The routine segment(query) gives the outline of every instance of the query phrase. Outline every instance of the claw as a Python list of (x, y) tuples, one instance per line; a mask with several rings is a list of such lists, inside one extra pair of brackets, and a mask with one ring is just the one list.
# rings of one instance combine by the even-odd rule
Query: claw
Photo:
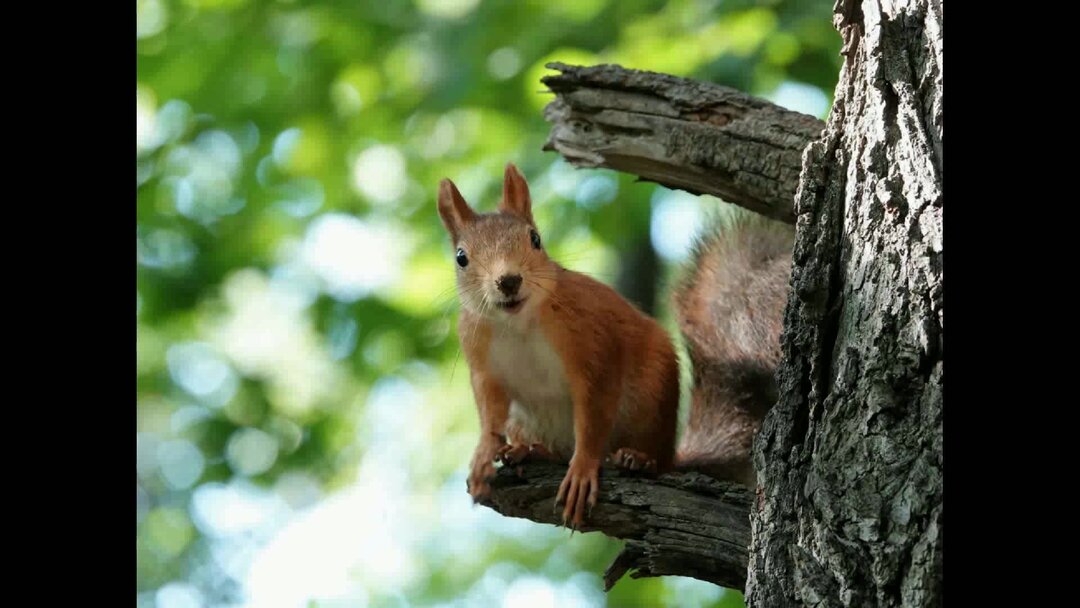
[(612, 460), (616, 461), (617, 466), (625, 470), (635, 472), (643, 472), (649, 474), (655, 474), (656, 470), (656, 460), (652, 458), (647, 454), (630, 448), (621, 448), (611, 455)]

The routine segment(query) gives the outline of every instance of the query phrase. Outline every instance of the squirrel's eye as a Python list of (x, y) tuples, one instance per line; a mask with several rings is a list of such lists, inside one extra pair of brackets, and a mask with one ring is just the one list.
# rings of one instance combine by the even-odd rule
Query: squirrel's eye
[(468, 265), (468, 259), (464, 251), (459, 248), (456, 253), (456, 261), (459, 266), (463, 268)]
[(530, 237), (532, 245), (534, 248), (539, 250), (541, 247), (541, 242), (539, 234), (534, 230), (530, 230)]

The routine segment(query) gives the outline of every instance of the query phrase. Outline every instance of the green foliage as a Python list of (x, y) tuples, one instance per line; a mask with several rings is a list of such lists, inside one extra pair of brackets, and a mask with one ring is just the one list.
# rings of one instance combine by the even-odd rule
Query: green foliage
[(515, 161), (529, 179), (545, 244), (566, 265), (608, 279), (628, 248), (649, 233), (667, 191), (609, 171), (577, 171), (541, 148), (548, 132), (540, 110), (550, 99), (539, 82), (546, 62), (615, 63), (714, 81), (766, 96), (809, 90), (823, 115), (840, 65), (828, 2), (669, 0), (434, 0), (363, 2), (352, 0), (138, 0), (137, 5), (137, 278), (138, 510), (137, 573), (139, 606), (260, 605), (260, 598), (303, 605), (489, 605), (509, 594), (586, 605), (742, 605), (741, 595), (685, 580), (624, 580), (604, 599), (598, 578), (619, 544), (595, 534), (574, 536), (468, 507), (462, 480), (478, 429), (464, 363), (457, 352), (452, 258), (433, 205), (437, 180), (451, 176), (471, 203), (489, 210), (497, 199), (504, 162)]

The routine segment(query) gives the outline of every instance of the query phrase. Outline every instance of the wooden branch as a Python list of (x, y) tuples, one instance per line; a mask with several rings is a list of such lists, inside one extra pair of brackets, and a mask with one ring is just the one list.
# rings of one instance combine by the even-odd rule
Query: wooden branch
[[(741, 591), (745, 585), (750, 537), (749, 517), (752, 493), (740, 485), (715, 480), (697, 473), (672, 473), (653, 480), (605, 466), (601, 474), (599, 501), (581, 530), (585, 532), (597, 531), (628, 542), (605, 574), (605, 585), (608, 590), (630, 569), (632, 578), (667, 575), (689, 576)], [(482, 503), (503, 515), (561, 526), (561, 510), (554, 510), (554, 497), (567, 469), (565, 465), (537, 462), (515, 468), (503, 467), (492, 482), (492, 495)]]
[(544, 116), (553, 126), (544, 150), (555, 150), (577, 167), (606, 167), (640, 176), (645, 180), (697, 194), (710, 194), (777, 220), (794, 224), (793, 202), (801, 170), (802, 149), (819, 137), (825, 124), (817, 118), (789, 110), (728, 87), (656, 73), (625, 69), (614, 64), (582, 67), (550, 62), (547, 67), (563, 72), (540, 79), (557, 97), (545, 109)]

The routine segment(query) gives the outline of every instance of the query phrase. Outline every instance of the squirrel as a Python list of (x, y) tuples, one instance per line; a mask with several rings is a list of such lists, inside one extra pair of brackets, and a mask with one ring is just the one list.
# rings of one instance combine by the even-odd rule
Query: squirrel
[[(555, 506), (564, 505), (562, 520), (579, 529), (599, 497), (599, 471), (603, 463), (655, 475), (675, 470), (696, 470), (712, 476), (754, 485), (748, 449), (761, 418), (776, 397), (771, 371), (779, 357), (779, 332), (791, 251), (777, 230), (749, 230), (702, 241), (694, 251), (695, 268), (682, 282), (674, 296), (680, 327), (689, 348), (695, 381), (689, 424), (677, 449), (676, 442), (680, 393), (678, 357), (668, 331), (608, 286), (584, 274), (563, 267), (548, 257), (533, 217), (527, 181), (512, 163), (506, 164), (501, 199), (494, 213), (476, 213), (449, 178), (439, 182), (438, 213), (453, 245), (460, 313), (458, 332), (480, 418), (481, 436), (472, 458), (467, 485), (474, 502), (488, 497), (496, 462), (513, 466), (528, 459), (549, 460), (570, 465), (556, 495)], [(749, 274), (765, 268), (768, 276)]]

